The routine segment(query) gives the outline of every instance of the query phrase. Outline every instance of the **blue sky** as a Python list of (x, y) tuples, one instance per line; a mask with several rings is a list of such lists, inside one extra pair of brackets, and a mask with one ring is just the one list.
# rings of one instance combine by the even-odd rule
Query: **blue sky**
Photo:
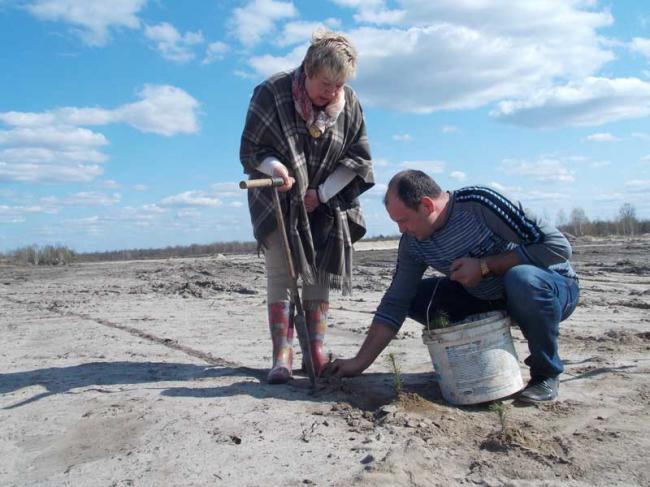
[(583, 208), (590, 218), (614, 218), (623, 203), (631, 203), (641, 219), (650, 216), (650, 4), (638, 1), (542, 0), (531, 2), (484, 0), (333, 0), (329, 1), (141, 0), (0, 0), (0, 252), (31, 244), (63, 244), (81, 252), (253, 239), (244, 193), (235, 185), (243, 176), (238, 157), (239, 139), (253, 87), (275, 71), (294, 68), (301, 60), (312, 32), (320, 26), (347, 33), (360, 51), (358, 73), (352, 83), (364, 107), (378, 185), (362, 198), (370, 235), (397, 233), (380, 203), (387, 182), (396, 171), (409, 167), (427, 170), (446, 190), (476, 184), (491, 186), (554, 221), (561, 209)]

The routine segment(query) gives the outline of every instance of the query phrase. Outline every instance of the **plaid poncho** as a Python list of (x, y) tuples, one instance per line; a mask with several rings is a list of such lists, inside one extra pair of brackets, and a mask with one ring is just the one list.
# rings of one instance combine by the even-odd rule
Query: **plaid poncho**
[[(252, 178), (269, 177), (255, 170), (267, 156), (274, 156), (286, 166), (296, 181), (291, 191), (280, 195), (294, 264), (303, 281), (312, 284), (317, 282), (343, 290), (344, 295), (351, 291), (352, 244), (366, 233), (365, 223), (356, 197), (374, 185), (374, 180), (362, 109), (353, 90), (345, 85), (345, 106), (336, 123), (318, 138), (311, 138), (304, 122), (295, 109), (291, 86), (293, 73), (279, 73), (256, 87), (250, 103), (241, 140), (240, 159), (246, 173)], [(334, 217), (334, 226), (323, 249), (314, 249), (309, 219), (303, 201), (308, 188), (318, 188), (340, 163), (358, 175), (345, 189), (327, 203)], [(255, 237), (260, 247), (276, 226), (271, 189), (263, 188), (248, 191), (249, 206)]]

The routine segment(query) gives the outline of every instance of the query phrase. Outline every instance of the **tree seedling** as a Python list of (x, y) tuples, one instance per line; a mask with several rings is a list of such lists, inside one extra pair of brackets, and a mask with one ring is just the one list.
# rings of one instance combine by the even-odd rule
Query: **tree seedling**
[(493, 412), (497, 415), (501, 428), (500, 432), (500, 436), (505, 439), (507, 432), (507, 406), (501, 401), (492, 403), (489, 407), (489, 410)]
[(431, 318), (429, 322), (429, 328), (434, 329), (446, 328), (446, 327), (450, 326), (450, 322), (448, 314), (442, 311), (437, 311)]
[(396, 396), (399, 397), (402, 391), (402, 383), (401, 370), (398, 363), (394, 353), (389, 353), (388, 356), (389, 366), (390, 364), (393, 374), (393, 383)]

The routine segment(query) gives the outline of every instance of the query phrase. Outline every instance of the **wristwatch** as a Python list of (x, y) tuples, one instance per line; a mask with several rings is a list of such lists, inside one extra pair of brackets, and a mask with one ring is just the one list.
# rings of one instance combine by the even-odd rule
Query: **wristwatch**
[(490, 276), (491, 272), (488, 266), (486, 259), (481, 258), (483, 259), (479, 259), (480, 269), (481, 273), (481, 277), (484, 278)]

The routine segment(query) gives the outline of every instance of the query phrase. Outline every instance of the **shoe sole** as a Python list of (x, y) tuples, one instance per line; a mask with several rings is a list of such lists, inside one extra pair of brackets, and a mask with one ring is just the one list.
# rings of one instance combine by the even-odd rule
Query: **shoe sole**
[(523, 402), (529, 404), (538, 404), (551, 403), (556, 402), (558, 398), (556, 397), (548, 399), (544, 399), (542, 400), (529, 398), (524, 396), (525, 397), (515, 397), (514, 399), (520, 402)]

